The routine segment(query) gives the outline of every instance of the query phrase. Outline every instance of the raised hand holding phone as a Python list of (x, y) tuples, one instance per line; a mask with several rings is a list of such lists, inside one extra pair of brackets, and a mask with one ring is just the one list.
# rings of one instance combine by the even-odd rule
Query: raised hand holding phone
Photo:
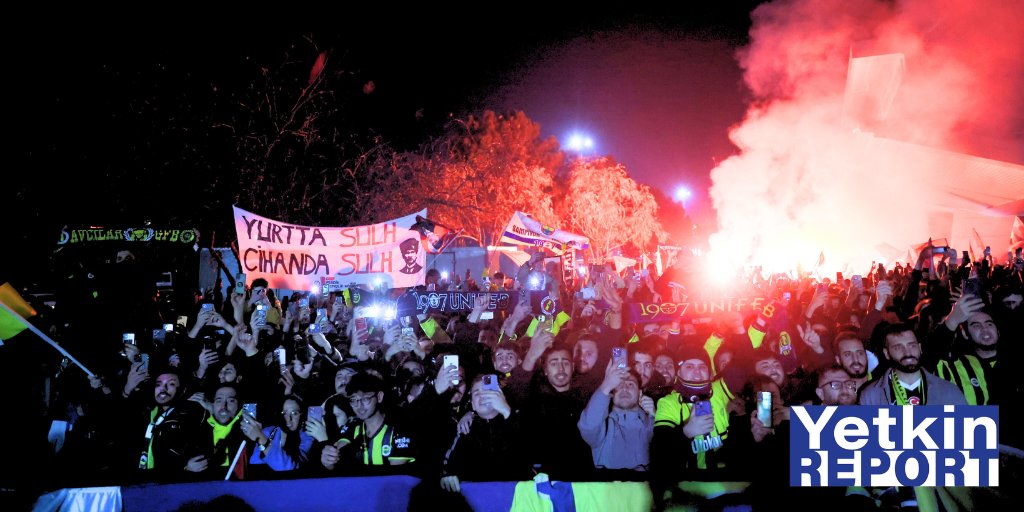
[(710, 403), (706, 401), (699, 401), (694, 404), (692, 412), (683, 429), (684, 433), (687, 437), (692, 439), (700, 435), (705, 435), (710, 433), (714, 427), (714, 415)]
[(246, 291), (246, 274), (242, 273), (236, 274), (236, 279), (234, 293), (237, 295), (244, 295)]
[(324, 411), (323, 407), (319, 406), (309, 406), (307, 414), (307, 420), (313, 419), (322, 421), (324, 415)]
[(618, 365), (613, 357), (609, 362), (605, 370), (605, 376), (599, 388), (599, 391), (609, 396), (619, 385), (628, 374), (628, 370)]
[(947, 329), (955, 332), (959, 325), (964, 322), (974, 313), (984, 308), (984, 303), (981, 298), (973, 294), (969, 294), (965, 291), (959, 297), (954, 304), (950, 312), (946, 317), (943, 322)]
[(443, 393), (453, 386), (458, 385), (459, 381), (459, 361), (457, 355), (448, 354), (444, 356), (442, 365), (435, 380), (435, 390), (439, 395)]
[(323, 442), (329, 441), (325, 423), (323, 421), (323, 408), (319, 406), (310, 406), (307, 415), (306, 423), (304, 428), (305, 432), (318, 441)]
[(458, 377), (459, 359), (458, 355), (449, 354), (443, 357), (443, 367), (447, 369), (453, 368), (456, 372), (456, 378), (452, 380), (452, 384), (458, 384), (459, 380)]
[(250, 418), (242, 418), (245, 419), (256, 419), (257, 415), (257, 403), (244, 403), (242, 407), (243, 413)]
[(274, 350), (275, 356), (279, 364), (281, 373), (287, 373), (288, 371), (287, 365), (286, 352), (284, 348), (280, 346)]

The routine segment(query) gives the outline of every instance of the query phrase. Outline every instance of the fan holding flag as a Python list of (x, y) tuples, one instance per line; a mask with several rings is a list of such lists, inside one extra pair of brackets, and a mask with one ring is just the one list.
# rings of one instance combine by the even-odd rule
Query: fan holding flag
[(416, 215), (416, 223), (410, 227), (419, 232), (421, 236), (421, 242), (428, 253), (441, 253), (463, 230), (454, 230), (434, 221), (418, 215)]

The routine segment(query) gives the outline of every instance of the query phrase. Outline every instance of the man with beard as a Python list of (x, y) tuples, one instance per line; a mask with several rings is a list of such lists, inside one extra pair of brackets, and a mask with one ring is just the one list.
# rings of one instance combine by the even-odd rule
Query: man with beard
[(676, 378), (677, 368), (675, 360), (671, 354), (663, 351), (658, 353), (655, 357), (654, 368), (661, 376), (664, 382), (669, 386), (673, 384)]
[(857, 383), (857, 389), (862, 388), (864, 384), (872, 379), (869, 369), (868, 353), (862, 340), (854, 332), (841, 332), (836, 338), (834, 344), (835, 362), (843, 368), (852, 380)]
[(588, 337), (581, 334), (576, 340), (573, 346), (573, 357), (575, 364), (575, 372), (578, 376), (587, 374), (593, 369), (597, 362), (599, 353), (597, 343)]
[[(201, 435), (198, 449), (199, 455), (193, 458), (210, 479), (222, 479), (230, 466), (245, 437), (241, 425), (248, 426), (243, 421), (236, 383), (220, 383), (216, 388), (210, 414), (204, 424), (204, 431)], [(248, 421), (255, 421), (255, 418), (243, 418)]]
[(857, 401), (857, 390), (859, 386), (858, 382), (852, 378), (842, 366), (836, 365), (829, 368), (818, 370), (817, 385), (815, 392), (822, 405), (854, 405)]
[[(571, 347), (560, 343), (554, 343), (550, 333), (538, 331), (531, 341), (531, 350), (524, 362), (524, 369), (528, 360), (532, 369), (534, 360), (540, 365), (540, 375), (532, 379), (526, 395), (513, 402), (522, 411), (523, 431), (522, 439), (531, 464), (537, 465), (554, 480), (582, 480), (588, 478), (593, 470), (593, 462), (589, 447), (581, 436), (577, 424), (586, 403), (586, 398), (582, 390), (573, 384), (574, 370)], [(544, 346), (548, 347), (538, 359), (534, 354)], [(514, 374), (512, 379), (523, 378)], [(513, 384), (512, 389), (519, 387)]]
[(583, 392), (584, 398), (589, 398), (597, 389), (603, 378), (602, 372), (595, 370), (601, 355), (598, 343), (589, 332), (584, 330), (573, 334), (565, 342), (573, 347), (573, 386)]
[(1010, 389), (1000, 389), (996, 381), (998, 370), (997, 349), (1000, 338), (1000, 333), (992, 317), (983, 306), (981, 299), (971, 296), (964, 296), (956, 303), (944, 323), (948, 329), (950, 325), (960, 329), (971, 345), (946, 359), (940, 360), (937, 365), (938, 376), (956, 385), (963, 393), (968, 403), (972, 405), (989, 405), (1017, 403), (998, 399), (994, 394), (1011, 391)]
[(703, 348), (683, 345), (678, 353), (679, 369), (673, 391), (658, 401), (651, 450), (652, 471), (657, 473), (656, 480), (663, 484), (681, 480), (685, 471), (703, 473), (707, 470), (725, 469), (725, 462), (721, 452), (728, 437), (729, 422), (728, 403), (733, 397), (721, 379), (710, 381), (710, 357)]
[(494, 368), (498, 373), (499, 378), (502, 385), (510, 377), (514, 369), (520, 366), (522, 359), (512, 343), (506, 342), (497, 346), (494, 351), (492, 357), (492, 363)]
[(189, 448), (199, 431), (201, 416), (190, 410), (192, 403), (181, 401), (180, 379), (176, 370), (169, 368), (158, 372), (154, 387), (155, 406), (147, 415), (148, 423), (140, 453), (136, 453), (133, 462), (154, 479), (164, 481), (182, 480), (190, 472), (195, 473), (205, 469), (205, 463), (201, 457), (188, 458)]
[(920, 361), (922, 353), (921, 346), (911, 326), (904, 323), (888, 325), (884, 332), (884, 355), (892, 366), (882, 377), (865, 385), (860, 394), (859, 404), (864, 405), (966, 405), (967, 403), (962, 392), (954, 385), (923, 369), (920, 365)]
[(649, 338), (645, 338), (639, 342), (630, 345), (629, 357), (634, 369), (640, 378), (640, 386), (643, 394), (650, 397), (656, 402), (672, 391), (671, 385), (672, 381), (665, 378), (662, 372), (656, 370), (656, 361), (655, 357), (658, 352), (656, 344)]

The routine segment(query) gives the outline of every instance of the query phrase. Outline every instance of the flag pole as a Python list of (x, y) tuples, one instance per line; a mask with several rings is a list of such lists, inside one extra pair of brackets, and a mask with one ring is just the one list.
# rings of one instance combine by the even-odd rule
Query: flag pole
[(18, 319), (30, 330), (82, 369), (89, 377), (93, 377), (95, 375), (62, 347), (43, 333), (23, 317), (1, 301), (0, 302), (0, 306), (14, 317)]
[[(440, 247), (437, 252), (439, 253), (444, 252), (444, 250), (448, 248), (455, 240), (459, 235), (464, 232), (464, 229), (460, 229), (455, 231), (455, 235), (449, 238), (450, 239)], [(449, 229), (448, 227), (444, 229)], [(454, 231), (453, 229), (449, 231)], [(454, 268), (453, 271), (454, 273)]]
[(224, 481), (228, 481), (234, 470), (238, 462), (240, 457), (244, 451), (247, 443), (246, 440), (243, 440), (224, 478)]

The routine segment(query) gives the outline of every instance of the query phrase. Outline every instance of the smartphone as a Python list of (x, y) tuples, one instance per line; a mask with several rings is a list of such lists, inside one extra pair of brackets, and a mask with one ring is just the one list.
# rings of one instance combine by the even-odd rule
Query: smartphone
[(785, 291), (787, 292), (783, 292), (783, 297), (784, 301), (790, 301), (791, 299), (791, 292)]
[(403, 327), (401, 332), (403, 337), (415, 337), (415, 330), (414, 328), (410, 326), (411, 327)]
[(168, 332), (163, 329), (152, 329), (152, 340), (155, 342), (159, 342), (161, 343), (166, 341), (166, 333)]
[(764, 427), (772, 427), (772, 396), (771, 392), (766, 392), (762, 391), (758, 392), (757, 401), (757, 417)]
[(550, 333), (552, 332), (553, 328), (554, 317), (550, 315), (539, 315), (538, 318), (538, 327)]
[(697, 401), (694, 405), (694, 416), (702, 416), (712, 414), (712, 407), (709, 401), (705, 401)]
[(459, 364), (459, 355), (448, 354), (443, 356), (443, 360), (442, 369), (452, 366), (458, 368)]
[[(448, 354), (443, 357), (442, 371), (450, 366), (459, 367), (459, 356), (457, 355)], [(460, 380), (456, 379), (451, 382), (457, 385)]]
[(623, 347), (612, 347), (612, 353), (613, 363), (619, 368), (623, 369), (627, 368), (627, 350)]
[(854, 288), (861, 289), (863, 288), (863, 284), (862, 277), (861, 275), (853, 275), (852, 278), (852, 284)]
[(257, 403), (244, 403), (242, 407), (243, 412), (255, 419), (257, 418)]
[(148, 371), (148, 366), (150, 358), (149, 354), (143, 353), (140, 355), (142, 363), (139, 368), (139, 372), (144, 372)]
[(214, 303), (203, 303), (201, 306), (201, 311), (213, 311), (214, 307)]
[(255, 324), (256, 327), (263, 327), (266, 323), (267, 310), (263, 304), (257, 304), (256, 309), (253, 314), (256, 319)]
[(246, 290), (246, 274), (242, 273), (236, 275), (235, 287), (234, 294), (244, 295)]
[(125, 333), (122, 335), (122, 339), (123, 343), (127, 343), (132, 345), (136, 345), (135, 334), (133, 333)]
[(293, 348), (293, 352), (295, 356), (302, 364), (306, 364), (312, 362), (311, 355), (309, 347), (309, 343), (306, 337), (297, 335), (294, 339)]
[(319, 406), (309, 406), (307, 413), (307, 420), (314, 420), (312, 419), (323, 421), (324, 411), (323, 407)]
[(211, 351), (217, 351), (217, 341), (212, 338), (213, 337), (208, 336), (204, 336), (202, 339), (203, 350), (204, 349)]
[(485, 311), (481, 313), (480, 318), (482, 320), (490, 320), (494, 318), (494, 312), (490, 311)]
[(932, 249), (933, 254), (943, 254), (947, 251), (945, 247), (933, 247), (933, 251)]
[(968, 278), (964, 283), (962, 293), (964, 295), (971, 295), (976, 297), (980, 297), (980, 281), (976, 278)]
[(287, 356), (286, 351), (282, 348), (276, 348), (275, 351), (275, 355), (278, 361), (280, 366), (283, 368), (287, 366)]
[(166, 332), (173, 332), (174, 330), (174, 324), (165, 323), (164, 325), (163, 323), (163, 330)]
[(188, 316), (178, 316), (177, 319), (176, 324), (180, 326), (184, 329), (187, 329)]
[(317, 316), (315, 322), (319, 325), (322, 333), (323, 328), (328, 322), (328, 314), (326, 308), (318, 308), (316, 311)]
[(368, 320), (364, 317), (354, 319), (355, 325), (355, 335), (357, 340), (361, 343), (366, 343), (369, 337), (369, 331)]
[(490, 374), (485, 374), (482, 378), (482, 384), (481, 389), (491, 390), (496, 391), (500, 391), (499, 381), (496, 375)]

